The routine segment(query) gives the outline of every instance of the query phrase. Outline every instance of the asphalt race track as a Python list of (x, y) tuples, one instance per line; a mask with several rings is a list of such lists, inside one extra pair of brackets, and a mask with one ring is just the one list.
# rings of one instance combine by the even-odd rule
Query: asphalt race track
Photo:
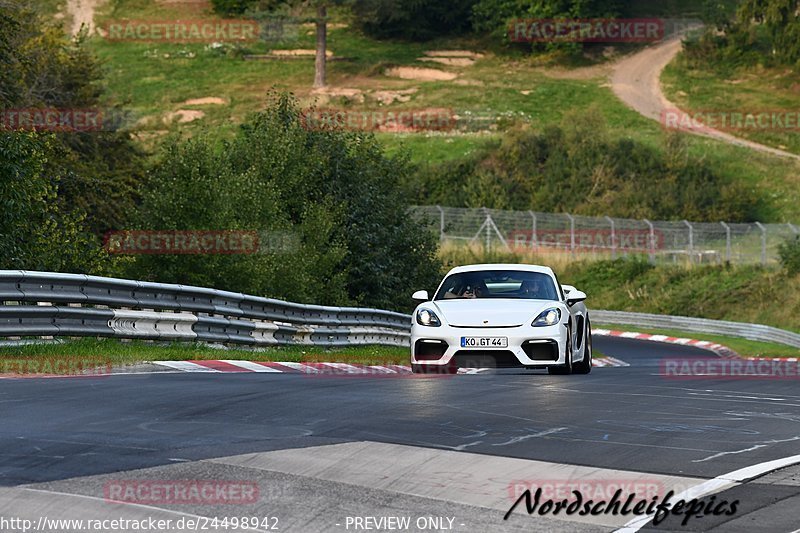
[[(358, 377), (279, 374), (202, 374), (159, 372), (86, 378), (0, 379), (0, 531), (22, 531), (3, 518), (27, 519), (42, 532), (41, 519), (196, 519), (200, 517), (260, 517), (256, 531), (615, 531), (635, 516), (528, 515), (523, 502), (504, 520), (522, 486), (562, 487), (577, 480), (600, 492), (617, 483), (682, 491), (737, 470), (800, 454), (800, 393), (796, 379), (668, 379), (658, 373), (663, 358), (708, 358), (711, 354), (700, 349), (619, 338), (595, 338), (595, 349), (630, 363), (628, 368), (595, 368), (589, 376), (550, 376), (545, 373), (506, 371), (496, 373), (450, 376)], [(645, 524), (641, 531), (796, 531), (800, 526), (800, 467), (786, 466), (741, 483), (720, 483), (715, 502), (740, 500), (733, 515), (694, 517), (683, 527), (679, 516)], [(162, 497), (125, 503), (110, 501), (108, 487), (176, 482), (223, 480), (257, 487), (257, 498), (231, 504), (223, 498), (174, 502)], [(404, 529), (388, 517), (408, 517), (410, 526)], [(208, 525), (190, 530), (245, 531)], [(47, 531), (86, 531), (75, 527), (51, 528)], [(135, 531), (131, 526), (104, 529), (108, 531)]]

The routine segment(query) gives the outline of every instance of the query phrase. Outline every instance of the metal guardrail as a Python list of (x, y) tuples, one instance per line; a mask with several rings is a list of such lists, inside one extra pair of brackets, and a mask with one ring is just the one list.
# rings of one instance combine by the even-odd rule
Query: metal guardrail
[(84, 275), (25, 271), (0, 271), (0, 337), (51, 336), (83, 336), (218, 342), (268, 346), (296, 344), (324, 346), (340, 346), (377, 344), (409, 346), (411, 316), (375, 309), (306, 305), (212, 289), (189, 286), (135, 281)]
[(800, 334), (764, 325), (686, 317), (599, 310), (591, 311), (592, 320), (594, 324), (620, 324), (650, 328), (673, 329), (684, 331), (739, 337), (757, 341), (777, 343), (800, 348)]
[[(376, 309), (307, 305), (219, 290), (189, 286), (136, 281), (72, 274), (0, 270), (0, 337), (82, 336), (139, 339), (217, 342), (260, 346), (300, 344), (331, 347), (369, 344), (409, 346), (411, 315)], [(617, 324), (727, 335), (759, 341), (779, 343), (800, 348), (800, 334), (762, 325), (683, 317), (600, 310), (590, 310), (594, 324)]]

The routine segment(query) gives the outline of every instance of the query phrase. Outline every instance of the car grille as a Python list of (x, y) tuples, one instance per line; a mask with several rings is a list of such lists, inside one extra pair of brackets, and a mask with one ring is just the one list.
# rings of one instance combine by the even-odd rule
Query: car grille
[(461, 350), (455, 353), (454, 358), (456, 365), (460, 368), (518, 368), (523, 366), (512, 351), (504, 350)]

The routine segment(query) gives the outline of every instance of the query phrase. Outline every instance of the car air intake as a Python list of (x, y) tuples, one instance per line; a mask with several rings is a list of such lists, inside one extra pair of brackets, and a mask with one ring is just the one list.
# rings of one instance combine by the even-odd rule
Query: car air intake
[(432, 361), (439, 360), (442, 358), (449, 346), (446, 342), (439, 340), (421, 339), (416, 341), (414, 348), (414, 356), (417, 361)]
[(522, 348), (525, 353), (531, 360), (538, 361), (557, 361), (559, 356), (558, 345), (555, 341), (540, 342), (526, 341), (522, 344)]

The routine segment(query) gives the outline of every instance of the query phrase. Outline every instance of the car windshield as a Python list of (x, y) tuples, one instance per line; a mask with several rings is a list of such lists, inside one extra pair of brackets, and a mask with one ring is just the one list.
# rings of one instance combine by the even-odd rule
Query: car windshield
[(435, 296), (435, 300), (486, 298), (523, 299), (558, 300), (558, 294), (552, 277), (546, 274), (537, 272), (501, 270), (502, 271), (480, 271), (459, 273), (448, 276)]

